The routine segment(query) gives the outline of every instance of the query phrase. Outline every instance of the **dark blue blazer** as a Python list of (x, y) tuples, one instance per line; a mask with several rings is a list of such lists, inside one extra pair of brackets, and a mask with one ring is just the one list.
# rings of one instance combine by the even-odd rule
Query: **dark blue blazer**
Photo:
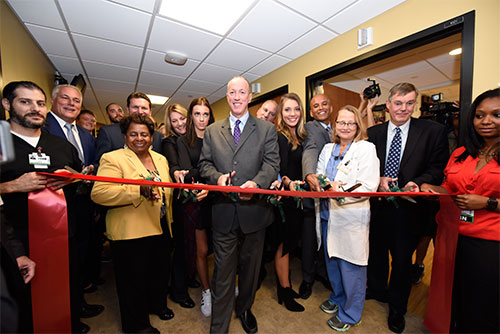
[[(95, 138), (85, 129), (78, 125), (77, 127), (84, 154), (84, 167), (94, 163), (95, 157)], [(61, 137), (67, 140), (66, 136), (64, 132), (55, 118), (51, 111), (46, 116), (46, 122), (42, 130), (54, 135)]]

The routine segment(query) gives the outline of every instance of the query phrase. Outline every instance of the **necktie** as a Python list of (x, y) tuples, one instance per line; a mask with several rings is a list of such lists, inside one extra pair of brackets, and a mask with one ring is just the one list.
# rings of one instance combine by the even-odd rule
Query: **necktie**
[(78, 153), (78, 155), (83, 165), (84, 161), (84, 160), (82, 152), (80, 150), (73, 132), (74, 124), (71, 124), (67, 123), (63, 126), (66, 128), (67, 132), (67, 138), (70, 143), (77, 149)]
[(233, 136), (234, 138), (235, 146), (237, 146), (241, 135), (241, 131), (239, 127), (239, 125), (241, 122), (240, 120), (236, 120)]
[(332, 140), (332, 129), (330, 125), (329, 124), (326, 128), (326, 130), (327, 130), (330, 141)]
[(401, 139), (401, 129), (397, 127), (395, 129), (396, 132), (392, 140), (387, 161), (385, 168), (385, 172), (384, 175), (388, 177), (395, 178), (398, 176), (402, 140)]

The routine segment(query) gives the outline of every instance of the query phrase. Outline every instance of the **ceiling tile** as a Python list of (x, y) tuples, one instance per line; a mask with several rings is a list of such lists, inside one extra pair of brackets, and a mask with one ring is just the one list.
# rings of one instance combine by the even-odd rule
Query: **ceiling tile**
[(262, 76), (254, 73), (247, 72), (241, 75), (248, 80), (251, 83), (260, 78)]
[(111, 90), (96, 90), (96, 94), (102, 107), (104, 108), (110, 103), (116, 103), (121, 106), (124, 111), (125, 111), (126, 104), (126, 100), (128, 96), (131, 92), (119, 92)]
[(77, 74), (84, 73), (80, 63), (77, 58), (65, 57), (55, 55), (51, 55), (49, 54), (47, 55), (52, 62), (56, 68), (60, 73), (68, 73)]
[(73, 34), (74, 41), (83, 61), (91, 61), (135, 68), (139, 66), (142, 55), (142, 48), (127, 45), (103, 40), (101, 39), (75, 34)]
[(147, 12), (152, 13), (154, 9), (155, 0), (113, 0), (114, 2), (122, 4), (131, 7), (142, 10)]
[(148, 48), (151, 49), (162, 52), (173, 51), (184, 54), (190, 59), (199, 60), (204, 59), (207, 55), (221, 39), (219, 36), (212, 34), (171, 21), (160, 17), (156, 17), (150, 37)]
[(251, 69), (249, 70), (253, 73), (261, 75), (265, 75), (269, 73), (282, 66), (291, 61), (292, 60), (278, 55), (272, 55), (272, 56), (266, 59)]
[(150, 94), (164, 96), (170, 97), (173, 92), (171, 89), (167, 89), (163, 86), (159, 86), (155, 85), (156, 86), (142, 84), (138, 84), (137, 91), (143, 92), (147, 94)]
[(199, 67), (198, 67), (194, 73), (189, 78), (195, 79), (212, 82), (223, 84), (225, 84), (233, 77), (242, 73), (239, 71), (205, 63), (204, 63)]
[(66, 31), (43, 27), (35, 25), (29, 24), (25, 25), (46, 54), (49, 54), (63, 56), (76, 58), (77, 56), (75, 52), (72, 44)]
[[(82, 34), (106, 39), (142, 47), (144, 46), (145, 41), (151, 19), (151, 15), (137, 10), (101, 0), (87, 0), (83, 1), (65, 0), (59, 0), (65, 16), (71, 31)], [(111, 21), (110, 18), (114, 16), (115, 20)]]
[(230, 68), (242, 71), (244, 71), (254, 66), (272, 54), (231, 40), (224, 40), (210, 55), (206, 60), (206, 62), (224, 67)]
[(143, 64), (142, 70), (144, 70), (164, 74), (178, 76), (187, 76), (198, 66), (200, 62), (195, 60), (189, 59), (187, 61), (184, 65), (181, 66), (168, 63), (164, 60), (165, 56), (165, 52), (159, 52), (151, 50), (147, 50)]
[(99, 78), (108, 80), (121, 81), (126, 82), (135, 83), (137, 78), (138, 70), (133, 68), (126, 67), (100, 63), (96, 62), (84, 61), (84, 65), (87, 72), (89, 76), (95, 78)]
[[(175, 103), (180, 104), (186, 108), (188, 108), (190, 102), (195, 98), (200, 96), (195, 93), (186, 91), (178, 90), (171, 98), (168, 102), (168, 105), (175, 104)], [(210, 99), (209, 102), (211, 102)]]
[(140, 76), (139, 83), (145, 85), (158, 87), (162, 93), (161, 94), (151, 93), (149, 94), (161, 95), (165, 95), (170, 96), (179, 86), (184, 80), (184, 78), (175, 76), (165, 75), (157, 73), (146, 71), (142, 71)]
[(357, 0), (316, 0), (312, 3), (307, 1), (299, 0), (278, 0), (279, 2), (318, 22), (322, 22), (325, 20), (356, 1)]
[(195, 93), (199, 93), (203, 95), (209, 95), (211, 94), (221, 87), (222, 84), (203, 81), (197, 80), (189, 79), (181, 86), (181, 90)]
[(368, 0), (361, 0), (343, 11), (342, 11), (325, 22), (324, 25), (330, 28), (339, 34), (342, 34), (363, 23), (402, 3), (407, 0), (380, 0), (376, 1)]
[(291, 42), (301, 35), (313, 28), (316, 24), (312, 21), (296, 13), (285, 7), (270, 0), (261, 0), (227, 37), (268, 51), (275, 52)]
[(290, 44), (283, 49), (279, 51), (279, 54), (293, 59), (297, 58), (320, 46), (338, 36), (338, 35), (320, 26), (314, 29)]
[(411, 64), (381, 73), (377, 73), (376, 75), (381, 78), (387, 81), (395, 83), (404, 82), (410, 82), (417, 86), (430, 85), (448, 80), (449, 79), (424, 61), (419, 61), (421, 62)]
[(109, 91), (113, 91), (121, 93), (128, 94), (127, 95), (134, 91), (134, 83), (130, 83), (117, 81), (107, 80), (96, 78), (89, 77), (90, 80), (94, 89), (97, 93), (102, 90)]
[(17, 0), (7, 0), (7, 1), (24, 23), (29, 23), (65, 30), (65, 27), (61, 18), (58, 10), (53, 0), (47, 0), (43, 1), (37, 0), (25, 0), (21, 1)]

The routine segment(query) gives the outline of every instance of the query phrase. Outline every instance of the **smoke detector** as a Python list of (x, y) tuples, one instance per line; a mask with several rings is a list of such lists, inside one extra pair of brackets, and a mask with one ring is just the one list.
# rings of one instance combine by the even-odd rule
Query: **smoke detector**
[(165, 61), (168, 63), (169, 63), (180, 66), (185, 64), (187, 60), (187, 56), (183, 54), (176, 52), (172, 52), (170, 51), (166, 53), (165, 57)]

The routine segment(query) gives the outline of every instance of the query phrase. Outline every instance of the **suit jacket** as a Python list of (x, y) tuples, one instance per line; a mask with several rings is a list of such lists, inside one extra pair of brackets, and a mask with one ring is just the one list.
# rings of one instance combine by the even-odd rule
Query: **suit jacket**
[[(119, 122), (114, 124), (106, 125), (99, 129), (99, 133), (97, 139), (96, 146), (97, 144), (94, 164), (96, 167), (99, 166), (99, 162), (103, 154), (111, 151), (124, 148), (125, 144), (124, 136), (121, 131)], [(152, 147), (155, 152), (162, 153), (162, 137), (161, 133), (155, 131), (153, 135), (153, 142)]]
[[(83, 150), (84, 158), (84, 167), (94, 163), (95, 157), (95, 140), (93, 136), (85, 129), (76, 124), (79, 135)], [(46, 122), (43, 129), (47, 132), (51, 134), (55, 135), (67, 140), (66, 135), (52, 113), (50, 111), (47, 115)]]
[(305, 127), (308, 134), (304, 140), (303, 147), (302, 168), (303, 178), (309, 174), (315, 174), (319, 155), (324, 145), (331, 142), (331, 140), (326, 129), (322, 126), (320, 121), (314, 120), (306, 123)]
[[(162, 204), (162, 200), (151, 201), (140, 195), (140, 186), (124, 184), (101, 182), (95, 182), (90, 196), (95, 203), (110, 207), (106, 216), (106, 228), (108, 237), (112, 240), (126, 240), (162, 234), (160, 219), (160, 213)], [(135, 179), (144, 179), (150, 175), (135, 153), (127, 148), (104, 153), (97, 175), (102, 176)], [(152, 150), (150, 153), (156, 168), (163, 182), (171, 182), (166, 158)], [(154, 188), (159, 195), (164, 194), (167, 207), (167, 219), (170, 224), (172, 220), (171, 212), (172, 188)]]
[[(232, 179), (232, 185), (239, 186), (249, 180), (253, 181), (261, 188), (268, 188), (277, 177), (280, 161), (276, 130), (273, 124), (256, 118), (250, 115), (242, 133), (237, 148), (234, 144), (234, 139), (231, 131), (229, 117), (211, 125), (206, 129), (199, 164), (201, 176), (210, 184), (217, 184), (218, 179), (221, 175), (235, 171), (236, 173)], [(254, 195), (251, 200), (233, 203), (228, 197), (221, 195), (214, 200), (212, 208), (213, 224), (214, 229), (221, 232), (229, 232), (236, 213), (241, 229), (244, 233), (252, 233), (264, 228), (272, 222), (273, 211), (260, 196)]]
[[(419, 186), (424, 183), (437, 184), (441, 184), (443, 177), (443, 172), (448, 160), (449, 156), (448, 144), (446, 132), (444, 126), (434, 121), (411, 118), (408, 136), (400, 164), (398, 176), (398, 183), (400, 187), (404, 187), (409, 181), (413, 181)], [(400, 208), (407, 211), (407, 222), (414, 233), (421, 233), (430, 215), (431, 209), (428, 203), (424, 200), (417, 198), (417, 205), (404, 200), (398, 200)], [(387, 152), (386, 151), (387, 142), (388, 122), (368, 128), (369, 141), (375, 144), (380, 164), (380, 176), (384, 176), (385, 165)], [(386, 219), (377, 215), (378, 208), (394, 208), (393, 204), (386, 201), (373, 198), (371, 201), (372, 213), (373, 216), (372, 223), (378, 219)]]

